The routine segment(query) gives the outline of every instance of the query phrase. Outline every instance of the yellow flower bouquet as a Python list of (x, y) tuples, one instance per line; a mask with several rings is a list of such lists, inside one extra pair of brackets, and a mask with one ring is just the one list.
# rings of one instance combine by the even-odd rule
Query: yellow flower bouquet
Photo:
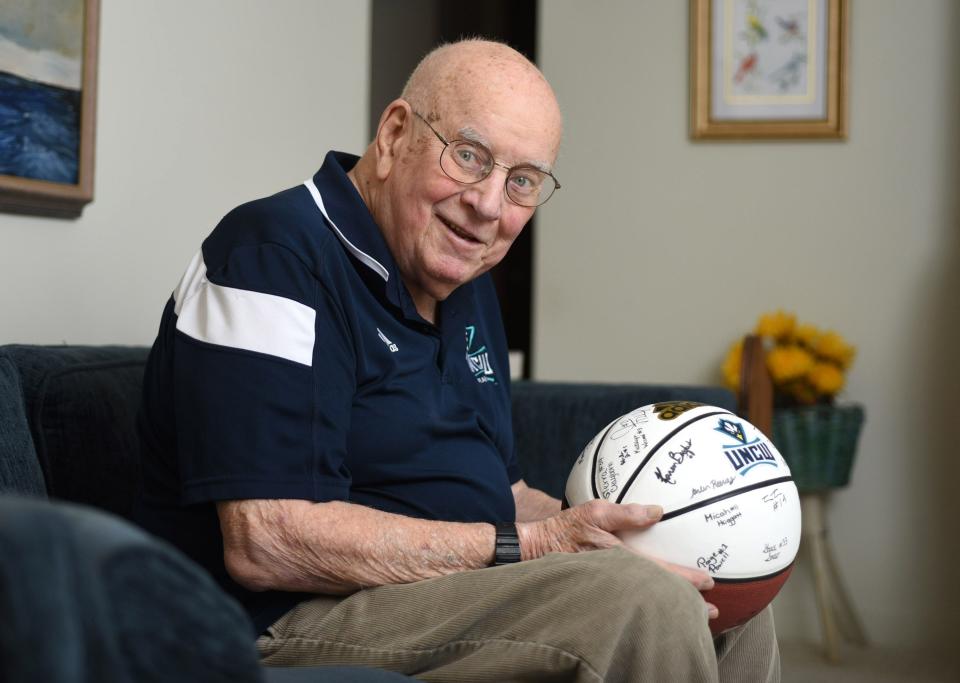
[[(775, 402), (778, 407), (831, 403), (845, 384), (845, 374), (850, 368), (855, 356), (855, 348), (847, 343), (843, 337), (834, 331), (823, 331), (810, 324), (799, 324), (794, 313), (778, 310), (759, 317), (754, 333), (761, 337), (767, 351), (766, 362), (774, 387)], [(742, 347), (743, 342), (741, 338), (731, 346), (723, 363), (722, 370), (725, 384), (735, 391), (739, 390)]]
[[(846, 377), (855, 357), (855, 349), (835, 331), (824, 331), (810, 324), (799, 324), (794, 313), (778, 310), (760, 316), (753, 333), (761, 338), (766, 352), (766, 363), (774, 388), (773, 440), (790, 465), (792, 475), (801, 492), (821, 491), (848, 485), (858, 439), (864, 419), (864, 408), (860, 405), (837, 406), (834, 399), (844, 386)], [(742, 338), (731, 346), (722, 365), (723, 382), (734, 391), (739, 391), (743, 342)]]

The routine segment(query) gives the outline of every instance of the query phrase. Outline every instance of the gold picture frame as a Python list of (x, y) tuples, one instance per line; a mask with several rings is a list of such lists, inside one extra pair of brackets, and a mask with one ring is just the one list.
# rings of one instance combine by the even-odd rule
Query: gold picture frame
[[(15, 130), (0, 143), (0, 211), (60, 218), (76, 218), (93, 198), (99, 11), (100, 0), (46, 0), (41, 2), (16, 5), (0, 13), (4, 61), (0, 66), (0, 86), (8, 106), (4, 111), (3, 127)], [(33, 126), (30, 121), (45, 120), (45, 126)]]
[(808, 138), (847, 139), (846, 81), (848, 0), (690, 0), (690, 87), (691, 137), (696, 140), (715, 139), (801, 139)]

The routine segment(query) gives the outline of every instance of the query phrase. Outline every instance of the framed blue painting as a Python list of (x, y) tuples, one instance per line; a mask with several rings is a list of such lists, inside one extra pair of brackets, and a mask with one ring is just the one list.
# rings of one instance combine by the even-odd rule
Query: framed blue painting
[(67, 218), (77, 217), (93, 198), (97, 55), (99, 14), (99, 0), (5, 0), (0, 7), (0, 211)]

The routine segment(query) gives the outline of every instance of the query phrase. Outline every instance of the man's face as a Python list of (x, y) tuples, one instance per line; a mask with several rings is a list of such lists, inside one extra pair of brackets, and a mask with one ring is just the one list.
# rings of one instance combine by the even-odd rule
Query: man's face
[[(520, 206), (507, 199), (504, 190), (506, 170), (497, 166), (487, 178), (475, 184), (465, 185), (452, 180), (441, 170), (440, 157), (444, 146), (425, 123), (411, 113), (406, 124), (408, 144), (398, 159), (386, 185), (388, 216), (384, 216), (386, 237), (405, 283), (419, 308), (422, 301), (442, 301), (457, 287), (479, 276), (501, 261), (534, 212), (533, 208)], [(521, 105), (496, 108), (478, 103), (475, 107), (448, 107), (432, 125), (446, 140), (468, 139), (480, 142), (491, 151), (497, 161), (510, 167), (520, 164), (551, 165), (555, 159), (559, 136), (559, 125), (545, 126), (537, 111)]]

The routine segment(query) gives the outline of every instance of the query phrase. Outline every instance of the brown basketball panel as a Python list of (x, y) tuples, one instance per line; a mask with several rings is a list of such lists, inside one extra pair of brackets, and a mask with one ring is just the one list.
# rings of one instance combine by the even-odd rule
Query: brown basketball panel
[(746, 580), (733, 580), (715, 579), (715, 587), (703, 593), (704, 600), (718, 606), (719, 618), (710, 621), (711, 632), (715, 636), (725, 631), (745, 623), (768, 605), (778, 593), (792, 571), (793, 563), (780, 572), (766, 577)]

